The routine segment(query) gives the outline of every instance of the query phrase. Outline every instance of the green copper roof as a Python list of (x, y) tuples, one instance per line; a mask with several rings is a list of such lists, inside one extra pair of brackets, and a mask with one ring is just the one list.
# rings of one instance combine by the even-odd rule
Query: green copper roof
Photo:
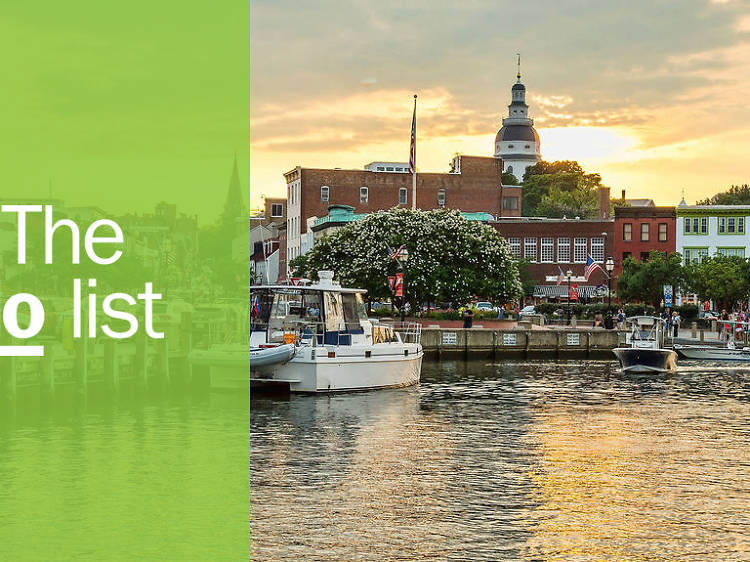
[[(318, 227), (327, 223), (346, 223), (360, 220), (365, 217), (369, 213), (354, 213), (354, 207), (343, 205), (330, 205), (328, 208), (330, 214), (316, 219), (314, 223), (313, 227)], [(484, 212), (461, 212), (461, 216), (470, 221), (488, 222), (495, 219), (491, 214)]]

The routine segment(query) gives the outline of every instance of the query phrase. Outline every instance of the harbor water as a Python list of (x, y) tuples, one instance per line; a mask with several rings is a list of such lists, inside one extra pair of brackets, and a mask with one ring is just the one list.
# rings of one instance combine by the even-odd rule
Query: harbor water
[(643, 377), (621, 374), (613, 361), (529, 362), (425, 362), (419, 387), (341, 395), (255, 398), (251, 401), (250, 546), (253, 560), (749, 560), (750, 552), (750, 369), (684, 363), (675, 374)]

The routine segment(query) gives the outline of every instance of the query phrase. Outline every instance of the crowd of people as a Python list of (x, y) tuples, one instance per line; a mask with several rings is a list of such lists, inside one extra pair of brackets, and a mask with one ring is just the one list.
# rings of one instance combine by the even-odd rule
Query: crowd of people
[(734, 340), (748, 341), (748, 334), (750, 330), (747, 323), (750, 318), (750, 312), (746, 310), (733, 311), (729, 313), (723, 308), (717, 319), (717, 328), (719, 340), (724, 341), (735, 339)]

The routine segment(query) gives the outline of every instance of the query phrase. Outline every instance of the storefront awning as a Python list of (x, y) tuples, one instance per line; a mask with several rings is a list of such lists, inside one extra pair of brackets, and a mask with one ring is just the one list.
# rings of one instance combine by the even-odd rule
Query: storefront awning
[[(535, 285), (533, 292), (533, 297), (542, 298), (568, 298), (568, 285), (566, 283), (559, 285)], [(579, 298), (585, 298), (606, 297), (607, 293), (606, 287), (590, 285), (578, 285), (578, 294)]]

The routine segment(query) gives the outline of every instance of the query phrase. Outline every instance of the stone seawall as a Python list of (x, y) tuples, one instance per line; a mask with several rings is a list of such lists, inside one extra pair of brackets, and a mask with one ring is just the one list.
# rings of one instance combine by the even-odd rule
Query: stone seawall
[(613, 358), (612, 349), (618, 346), (619, 336), (618, 331), (596, 330), (497, 330), (477, 328), (467, 329), (457, 328), (428, 328), (422, 330), (422, 344), (426, 355), (433, 357), (451, 356), (478, 357), (531, 357), (535, 358), (576, 357)]

